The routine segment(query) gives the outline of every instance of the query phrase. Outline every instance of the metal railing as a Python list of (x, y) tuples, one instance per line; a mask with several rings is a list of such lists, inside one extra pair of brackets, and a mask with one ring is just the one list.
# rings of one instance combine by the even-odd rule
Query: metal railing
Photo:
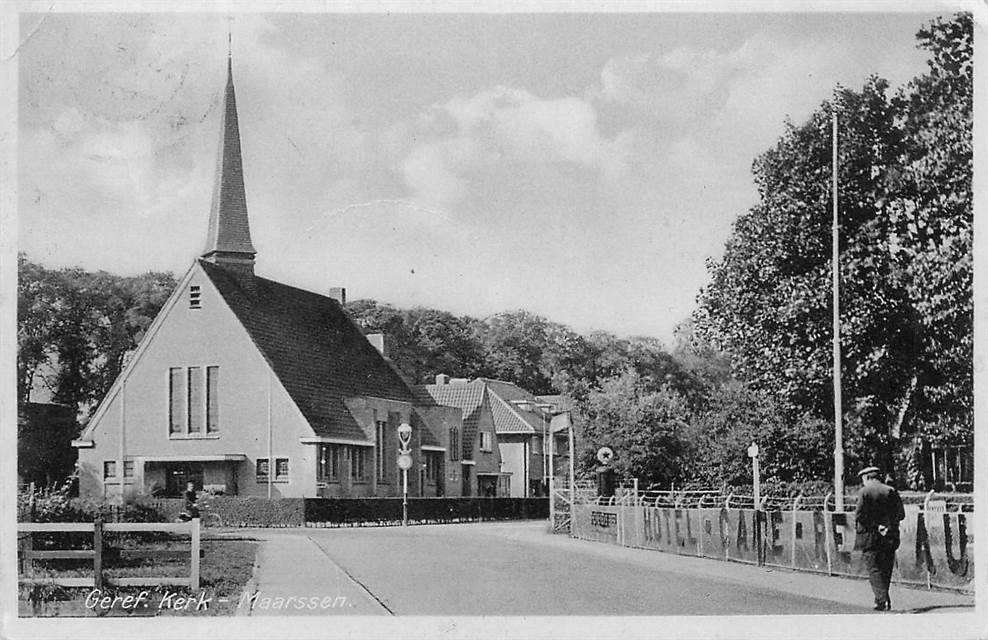
[[(739, 492), (724, 492), (720, 490), (650, 490), (634, 492), (626, 487), (618, 487), (613, 497), (599, 497), (596, 492), (596, 485), (582, 489), (576, 491), (576, 503), (581, 504), (594, 504), (618, 506), (637, 506), (675, 508), (708, 508), (757, 509), (765, 511), (812, 511), (817, 510), (836, 511), (835, 494), (782, 496), (768, 495), (760, 497), (760, 503), (756, 505), (753, 495)], [(905, 505), (917, 505), (924, 511), (951, 512), (972, 512), (974, 508), (974, 498), (973, 494), (937, 493), (932, 491), (925, 494), (917, 492), (902, 492), (902, 498)], [(853, 511), (857, 501), (856, 493), (844, 496), (845, 511)]]

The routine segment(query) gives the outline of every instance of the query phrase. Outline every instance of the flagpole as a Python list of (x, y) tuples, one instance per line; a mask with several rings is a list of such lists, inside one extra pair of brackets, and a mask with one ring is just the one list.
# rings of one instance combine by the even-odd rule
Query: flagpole
[(841, 374), (840, 326), (839, 303), (839, 258), (838, 195), (838, 118), (835, 104), (832, 113), (832, 275), (833, 339), (833, 371), (835, 438), (834, 461), (835, 510), (844, 511), (844, 486), (843, 482), (844, 470), (842, 420)]

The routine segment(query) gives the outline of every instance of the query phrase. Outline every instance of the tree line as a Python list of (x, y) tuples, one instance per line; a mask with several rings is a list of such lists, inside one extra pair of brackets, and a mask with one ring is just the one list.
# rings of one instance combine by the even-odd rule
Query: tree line
[[(929, 53), (928, 70), (894, 92), (882, 78), (872, 77), (859, 91), (840, 87), (801, 124), (786, 122), (778, 142), (755, 159), (752, 169), (759, 196), (757, 204), (737, 217), (721, 258), (708, 261), (710, 283), (699, 293), (695, 312), (678, 326), (671, 346), (651, 337), (620, 337), (600, 330), (581, 335), (564, 325), (521, 310), (480, 319), (427, 308), (402, 309), (372, 300), (352, 301), (346, 310), (365, 333), (386, 333), (389, 357), (412, 383), (432, 382), (436, 374), (509, 380), (538, 395), (562, 394), (577, 423), (580, 470), (590, 472), (598, 446), (613, 447), (619, 472), (653, 485), (740, 485), (752, 482), (745, 448), (754, 440), (761, 446), (763, 474), (776, 483), (829, 482), (833, 474), (834, 427), (831, 354), (830, 245), (831, 115), (838, 113), (843, 412), (847, 469), (876, 461), (894, 472), (903, 486), (930, 487), (929, 447), (973, 443), (972, 64), (973, 22), (969, 13), (925, 24), (917, 34), (917, 45)], [(85, 417), (107, 390), (176, 284), (173, 274), (152, 273), (128, 278), (74, 269), (50, 270), (20, 255), (18, 291), (18, 398), (26, 401), (32, 387), (48, 386), (55, 401), (78, 406)]]

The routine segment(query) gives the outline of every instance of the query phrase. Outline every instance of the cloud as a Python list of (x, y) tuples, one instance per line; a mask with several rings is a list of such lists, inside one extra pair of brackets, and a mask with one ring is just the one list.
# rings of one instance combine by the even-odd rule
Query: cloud
[(600, 133), (595, 107), (584, 98), (566, 97), (547, 99), (537, 97), (523, 89), (499, 86), (481, 91), (471, 97), (455, 97), (443, 104), (433, 106), (417, 121), (418, 132), (428, 138), (409, 151), (402, 164), (402, 171), (407, 184), (417, 195), (431, 201), (448, 204), (466, 197), (472, 173), (512, 166), (516, 171), (524, 171), (524, 166), (561, 164), (575, 166), (612, 179), (623, 172), (630, 143), (627, 134), (608, 139)]
[(628, 109), (646, 126), (647, 120), (666, 128), (665, 133), (675, 137), (690, 131), (692, 135), (706, 136), (710, 145), (756, 149), (765, 148), (781, 133), (784, 120), (789, 115), (796, 121), (804, 119), (825, 99), (839, 82), (853, 88), (866, 80), (860, 73), (854, 48), (835, 49), (831, 41), (795, 37), (774, 28), (756, 33), (733, 49), (721, 51), (682, 46), (668, 52), (612, 57), (601, 69), (599, 85), (587, 92), (590, 98), (604, 107)]
[(731, 56), (707, 50), (699, 50), (681, 47), (665, 54), (646, 54), (611, 58), (605, 64), (600, 74), (600, 86), (590, 91), (591, 97), (603, 102), (630, 108), (640, 115), (677, 124), (683, 124), (715, 111), (724, 104), (730, 82), (738, 71), (738, 64)]

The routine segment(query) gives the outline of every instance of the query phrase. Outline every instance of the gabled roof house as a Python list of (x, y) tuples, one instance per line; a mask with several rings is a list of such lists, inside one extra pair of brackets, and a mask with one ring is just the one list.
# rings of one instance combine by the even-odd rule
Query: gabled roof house
[(430, 401), (420, 404), (414, 391), (346, 313), (342, 297), (311, 292), (255, 275), (255, 250), (251, 239), (232, 67), (228, 62), (216, 177), (204, 251), (193, 262), (75, 444), (79, 451), (80, 493), (88, 496), (117, 495), (140, 491), (176, 496), (189, 480), (202, 489), (245, 496), (400, 496), (397, 429), (401, 423), (411, 424), (413, 467), (408, 477), (411, 496), (461, 495), (459, 452), (448, 448), (448, 437), (462, 428), (461, 411)]
[[(422, 385), (417, 389), (440, 404), (459, 408), (463, 412), (462, 453), (464, 459), (474, 461), (474, 475), (478, 495), (491, 494), (519, 497), (526, 497), (547, 495), (547, 480), (550, 458), (558, 473), (566, 464), (560, 457), (568, 454), (566, 430), (559, 427), (560, 421), (556, 419), (556, 405), (542, 400), (513, 383), (485, 378), (459, 379), (440, 374), (436, 376), (436, 384)], [(549, 441), (554, 443), (551, 457), (548, 445)]]

